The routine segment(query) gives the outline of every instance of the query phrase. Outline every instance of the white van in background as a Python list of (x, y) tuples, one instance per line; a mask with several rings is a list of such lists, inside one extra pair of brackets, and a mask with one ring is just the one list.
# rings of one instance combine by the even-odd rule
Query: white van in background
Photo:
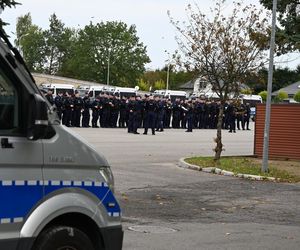
[(165, 93), (165, 97), (169, 99), (171, 99), (171, 101), (173, 101), (177, 98), (182, 99), (180, 100), (185, 100), (188, 96), (186, 92), (184, 91), (167, 90), (166, 90)]
[(126, 96), (124, 97), (129, 97), (133, 95), (136, 96), (137, 94), (138, 89), (136, 88), (120, 87), (116, 87), (113, 94), (119, 94), (120, 97)]
[(246, 103), (249, 103), (251, 108), (250, 107), (251, 111), (250, 115), (252, 119), (255, 119), (256, 111), (256, 104), (261, 103), (262, 103), (262, 97), (259, 95), (245, 95), (243, 94), (239, 96), (239, 98), (245, 106)]
[(64, 95), (67, 91), (70, 94), (74, 94), (75, 88), (75, 86), (70, 84), (62, 84), (52, 83), (46, 84), (48, 83), (41, 85), (41, 90), (46, 92), (50, 89), (54, 90), (53, 91), (53, 95), (54, 97), (58, 95), (59, 92), (62, 92)]

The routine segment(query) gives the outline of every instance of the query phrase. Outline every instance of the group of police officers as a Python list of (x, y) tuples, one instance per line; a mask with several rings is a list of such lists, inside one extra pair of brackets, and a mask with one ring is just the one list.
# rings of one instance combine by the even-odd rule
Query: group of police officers
[[(191, 100), (183, 100), (177, 97), (173, 102), (169, 99), (155, 95), (145, 95), (144, 97), (132, 95), (128, 97), (103, 92), (92, 101), (88, 93), (82, 98), (77, 91), (73, 94), (59, 92), (57, 96), (53, 99), (52, 90), (49, 90), (45, 96), (51, 104), (56, 106), (57, 113), (63, 124), (69, 127), (90, 127), (90, 121), (93, 128), (114, 128), (118, 127), (123, 128), (127, 127), (128, 133), (139, 134), (138, 128), (144, 128), (144, 134), (148, 134), (149, 128), (154, 136), (156, 131), (162, 132), (166, 128), (172, 128), (177, 129), (182, 128), (189, 132), (196, 128), (201, 129), (216, 129), (220, 107), (220, 102), (218, 101), (195, 98)], [(235, 133), (236, 129), (249, 130), (250, 114), (250, 107), (249, 103), (245, 104), (230, 100), (224, 104), (224, 111), (222, 125), (222, 129), (227, 129), (231, 132)]]

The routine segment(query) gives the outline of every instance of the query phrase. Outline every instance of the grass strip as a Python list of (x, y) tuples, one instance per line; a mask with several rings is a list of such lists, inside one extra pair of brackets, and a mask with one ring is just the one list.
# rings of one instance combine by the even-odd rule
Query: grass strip
[(220, 163), (216, 163), (213, 159), (213, 157), (194, 157), (190, 158), (186, 158), (185, 161), (191, 164), (196, 165), (202, 167), (216, 167), (225, 170), (233, 172), (236, 174), (240, 173), (241, 174), (245, 174), (258, 175), (268, 177), (273, 177), (283, 182), (289, 182), (291, 183), (300, 182), (300, 177), (290, 173), (285, 170), (281, 170), (276, 167), (269, 165), (269, 172), (265, 173), (261, 172), (261, 164), (254, 162), (254, 158), (250, 157), (221, 157)]

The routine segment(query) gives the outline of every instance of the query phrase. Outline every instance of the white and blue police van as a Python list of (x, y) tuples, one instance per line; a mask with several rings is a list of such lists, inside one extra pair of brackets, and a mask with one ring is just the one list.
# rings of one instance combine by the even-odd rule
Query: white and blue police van
[(50, 105), (42, 96), (18, 51), (11, 44), (4, 33), (0, 30), (0, 179), (0, 250), (94, 250), (98, 249), (113, 250), (122, 249), (123, 233), (121, 222), (121, 212), (119, 204), (114, 195), (114, 180), (112, 172), (106, 159), (91, 146), (71, 130), (61, 125)]

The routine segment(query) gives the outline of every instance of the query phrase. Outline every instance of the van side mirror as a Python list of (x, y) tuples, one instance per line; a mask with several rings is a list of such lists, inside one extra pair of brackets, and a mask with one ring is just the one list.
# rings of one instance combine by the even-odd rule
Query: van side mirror
[(27, 129), (27, 136), (28, 140), (36, 140), (40, 139), (44, 137), (47, 131), (48, 125), (48, 106), (46, 102), (43, 97), (38, 94), (33, 94), (31, 97), (29, 104), (29, 111)]

